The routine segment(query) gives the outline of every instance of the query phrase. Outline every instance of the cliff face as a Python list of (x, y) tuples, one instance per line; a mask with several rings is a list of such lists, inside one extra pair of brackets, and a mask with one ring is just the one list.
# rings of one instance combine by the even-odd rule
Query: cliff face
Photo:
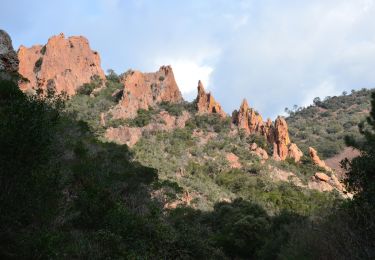
[(199, 81), (198, 84), (198, 93), (196, 101), (196, 107), (199, 114), (217, 114), (221, 116), (222, 117), (226, 117), (226, 114), (219, 103), (215, 101), (214, 97), (210, 93), (206, 93), (203, 85), (201, 81)]
[(20, 84), (20, 88), (24, 91), (39, 88), (45, 90), (50, 87), (54, 87), (58, 93), (63, 91), (70, 95), (74, 95), (77, 89), (85, 83), (90, 83), (91, 79), (96, 76), (102, 79), (106, 79), (104, 73), (100, 66), (100, 58), (97, 52), (91, 50), (87, 39), (81, 36), (76, 36), (65, 38), (64, 34), (51, 37), (48, 41), (46, 45), (36, 45), (29, 48), (22, 46), (18, 49), (19, 67), (19, 72), (23, 77), (27, 78), (30, 82), (24, 82)]
[(163, 102), (178, 103), (184, 100), (182, 96), (175, 80), (172, 68), (169, 66), (162, 66), (156, 73), (144, 73), (137, 71), (132, 71), (124, 76), (121, 80), (124, 87), (123, 90), (123, 95), (120, 102), (112, 112), (114, 118), (131, 118), (136, 116), (138, 109), (147, 109), (154, 106), (158, 103)]
[(256, 134), (263, 135), (266, 139), (269, 144), (273, 145), (273, 158), (276, 160), (284, 160), (289, 157), (294, 159), (297, 163), (303, 155), (296, 145), (291, 143), (288, 132), (288, 126), (284, 118), (278, 117), (273, 124), (269, 118), (266, 122), (263, 121), (262, 116), (253, 109), (249, 107), (248, 103), (246, 99), (244, 99), (240, 107), (239, 111), (235, 110), (232, 114), (232, 123), (237, 126), (241, 129), (247, 134)]
[(17, 72), (18, 70), (19, 63), (17, 55), (13, 48), (11, 39), (9, 35), (4, 31), (0, 29), (0, 79), (6, 77), (6, 74), (12, 74)]

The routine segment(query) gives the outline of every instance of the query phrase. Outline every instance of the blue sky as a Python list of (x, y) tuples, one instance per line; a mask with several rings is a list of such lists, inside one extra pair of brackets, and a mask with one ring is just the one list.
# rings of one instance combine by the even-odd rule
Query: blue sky
[(176, 78), (185, 98), (191, 100), (195, 97), (197, 83), (200, 78), (228, 113), (239, 107), (243, 98), (247, 98), (250, 105), (255, 108), (265, 117), (273, 118), (287, 107), (308, 105), (316, 95), (321, 97), (337, 95), (346, 90), (375, 87), (375, 0), (311, 0), (301, 1), (293, 0), (192, 0), (188, 1), (166, 0), (69, 0), (62, 1), (49, 0), (0, 0), (2, 12), (0, 19), (0, 27), (10, 33), (15, 48), (22, 44), (28, 46), (35, 44), (44, 44), (50, 36), (63, 32), (66, 36), (83, 35), (89, 39), (91, 47), (100, 53), (104, 70), (111, 68), (120, 73), (130, 68), (145, 71), (154, 71), (164, 64), (171, 64), (175, 72)]

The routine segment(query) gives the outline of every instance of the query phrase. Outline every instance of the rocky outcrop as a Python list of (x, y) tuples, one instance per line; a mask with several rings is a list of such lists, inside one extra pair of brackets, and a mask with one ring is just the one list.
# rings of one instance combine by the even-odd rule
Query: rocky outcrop
[(143, 109), (147, 110), (152, 107), (161, 102), (179, 103), (183, 100), (182, 96), (175, 80), (172, 68), (169, 66), (162, 66), (156, 73), (143, 73), (139, 71), (131, 71), (127, 73), (122, 77), (121, 81), (124, 86), (121, 99), (118, 105), (113, 109), (112, 114), (115, 119), (122, 118), (132, 118), (136, 116), (139, 109)]
[(244, 99), (241, 104), (239, 111), (235, 110), (232, 114), (232, 122), (239, 127), (239, 128), (244, 130), (246, 134), (259, 133), (264, 134), (264, 123), (262, 118), (260, 114), (255, 111), (254, 109), (250, 108), (246, 99)]
[(120, 144), (125, 144), (130, 147), (134, 146), (145, 133), (152, 133), (156, 131), (170, 131), (174, 129), (180, 128), (184, 128), (186, 121), (190, 118), (190, 114), (185, 111), (178, 117), (171, 115), (165, 111), (162, 111), (154, 117), (153, 122), (143, 127), (134, 127), (122, 126), (114, 128), (112, 127), (108, 128), (105, 133), (105, 138), (110, 141)]
[(206, 93), (203, 85), (201, 81), (199, 81), (198, 84), (198, 94), (196, 100), (196, 107), (199, 114), (217, 114), (221, 116), (222, 117), (226, 117), (226, 114), (219, 103), (215, 101), (215, 100), (211, 93)]
[(74, 95), (79, 87), (86, 83), (90, 83), (93, 78), (97, 77), (101, 79), (105, 79), (105, 75), (100, 66), (100, 58), (98, 52), (91, 50), (87, 39), (81, 36), (75, 36), (67, 38), (62, 34), (54, 36), (49, 39), (46, 45), (36, 45), (29, 48), (22, 46), (18, 49), (19, 67), (19, 72), (23, 77), (27, 78), (30, 82), (22, 82), (19, 87), (24, 91), (31, 91), (37, 89), (45, 90), (49, 88), (54, 88), (58, 93), (65, 92), (69, 95)]
[(326, 174), (322, 172), (316, 172), (315, 174), (308, 183), (308, 188), (313, 189), (323, 192), (324, 191), (329, 191), (336, 190), (344, 197), (348, 198), (352, 198), (353, 194), (347, 192), (344, 185), (339, 181), (335, 174), (331, 173), (331, 177)]
[(317, 180), (328, 182), (330, 178), (327, 174), (320, 172), (316, 172), (315, 174), (315, 178), (319, 179)]
[(239, 161), (239, 157), (236, 155), (232, 153), (227, 153), (226, 156), (226, 160), (227, 160), (230, 167), (230, 168), (234, 168), (237, 169), (242, 167), (241, 163)]
[(269, 157), (267, 153), (263, 148), (259, 147), (258, 146), (256, 143), (252, 143), (250, 146), (251, 153), (257, 156), (261, 159), (263, 160), (267, 160)]
[(280, 117), (279, 117), (275, 120), (274, 135), (274, 152), (273, 156), (275, 160), (276, 159), (284, 160), (287, 158), (288, 154), (288, 149), (290, 142), (288, 131), (288, 127), (286, 122), (284, 118)]
[(298, 147), (295, 143), (291, 143), (288, 148), (288, 155), (287, 157), (294, 159), (295, 162), (299, 162), (303, 156), (303, 153)]
[(269, 119), (265, 122), (263, 121), (262, 116), (253, 109), (249, 107), (248, 103), (246, 99), (242, 101), (239, 111), (235, 110), (232, 114), (232, 123), (242, 130), (247, 134), (256, 134), (264, 136), (269, 144), (273, 146), (273, 158), (276, 160), (284, 160), (289, 157), (289, 158), (293, 158), (296, 162), (300, 161), (303, 154), (295, 143), (291, 143), (288, 132), (288, 127), (286, 122), (284, 118), (280, 117), (277, 118), (274, 123)]
[(118, 144), (125, 144), (129, 146), (130, 147), (134, 146), (142, 136), (143, 131), (142, 128), (136, 127), (132, 127), (123, 126), (116, 128), (111, 128), (113, 127), (108, 128), (105, 133), (105, 138), (109, 141), (114, 142)]
[(4, 31), (0, 29), (0, 79), (9, 79), (10, 75), (13, 74), (17, 73), (19, 64), (18, 58), (16, 53), (13, 48), (11, 39), (9, 35)]
[(315, 165), (316, 165), (326, 170), (327, 171), (332, 171), (332, 169), (327, 166), (324, 161), (320, 159), (318, 155), (316, 150), (314, 148), (310, 147), (309, 148), (309, 153), (310, 157)]

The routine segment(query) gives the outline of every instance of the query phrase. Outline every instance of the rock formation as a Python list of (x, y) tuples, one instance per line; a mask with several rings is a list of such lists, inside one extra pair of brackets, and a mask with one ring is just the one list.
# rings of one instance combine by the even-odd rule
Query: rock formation
[(62, 34), (54, 36), (49, 39), (46, 45), (36, 45), (29, 48), (22, 46), (18, 49), (19, 67), (19, 72), (23, 77), (27, 78), (30, 82), (24, 82), (20, 84), (20, 88), (24, 91), (29, 90), (55, 88), (58, 93), (65, 92), (69, 95), (74, 95), (77, 89), (85, 83), (90, 83), (93, 78), (97, 77), (101, 79), (105, 79), (105, 75), (100, 66), (100, 58), (97, 52), (91, 50), (87, 39), (81, 36), (75, 36), (67, 38)]
[(291, 143), (288, 148), (288, 156), (289, 158), (293, 158), (295, 162), (299, 162), (303, 156), (303, 154), (302, 152), (295, 143)]
[(13, 48), (11, 39), (9, 35), (4, 31), (0, 29), (0, 79), (5, 78), (3, 79), (8, 79), (10, 74), (14, 74), (17, 73), (19, 64), (18, 58), (16, 53)]
[(144, 133), (151, 133), (157, 131), (169, 131), (180, 128), (184, 128), (186, 121), (190, 118), (190, 114), (185, 111), (179, 116), (175, 116), (171, 115), (165, 111), (161, 111), (160, 113), (154, 116), (153, 121), (149, 124), (143, 127), (134, 127), (122, 126), (115, 128), (111, 127), (106, 130), (105, 134), (105, 138), (110, 141), (120, 144), (125, 144), (131, 147), (135, 145)]
[(180, 91), (175, 80), (172, 68), (169, 66), (162, 66), (156, 73), (144, 73), (137, 71), (131, 71), (127, 73), (122, 77), (121, 81), (124, 86), (121, 99), (118, 105), (112, 110), (113, 118), (132, 118), (136, 116), (139, 109), (143, 109), (147, 110), (152, 107), (161, 102), (179, 103), (179, 102), (183, 101)]
[(234, 168), (237, 169), (242, 167), (241, 163), (239, 161), (239, 157), (233, 153), (227, 153), (226, 155), (226, 159), (228, 162), (230, 168)]
[(226, 114), (221, 107), (219, 103), (215, 101), (214, 97), (210, 93), (206, 93), (202, 83), (200, 80), (198, 83), (198, 93), (196, 101), (196, 106), (198, 113), (203, 114), (211, 114), (211, 113), (220, 115), (222, 117), (226, 117)]
[(327, 182), (331, 179), (330, 178), (327, 174), (320, 172), (316, 172), (315, 174), (315, 178), (321, 181)]
[(288, 132), (288, 127), (286, 122), (284, 118), (278, 117), (273, 124), (269, 118), (266, 122), (263, 121), (262, 116), (253, 109), (249, 107), (248, 103), (246, 99), (244, 99), (241, 104), (239, 111), (235, 110), (232, 114), (232, 123), (237, 126), (241, 129), (247, 134), (258, 134), (264, 136), (269, 144), (273, 146), (273, 158), (276, 160), (284, 160), (288, 157), (293, 158), (296, 162), (300, 161), (303, 154), (297, 146), (296, 144), (291, 143)]
[(250, 108), (246, 99), (244, 99), (241, 104), (239, 111), (235, 110), (232, 114), (232, 122), (236, 125), (241, 129), (243, 129), (247, 134), (258, 133), (262, 133), (263, 135), (264, 123), (262, 117), (254, 109)]
[(257, 147), (259, 146), (255, 143), (252, 143), (250, 146), (251, 153), (253, 153), (253, 154), (258, 156), (259, 158), (263, 160), (267, 160), (269, 157), (266, 151), (260, 147)]
[(288, 131), (288, 127), (286, 122), (285, 119), (279, 116), (275, 121), (274, 138), (274, 152), (273, 157), (276, 159), (284, 160), (287, 158), (288, 152), (288, 147), (290, 143), (290, 141)]
[(327, 166), (324, 161), (320, 159), (317, 153), (317, 152), (314, 148), (310, 147), (309, 148), (309, 153), (310, 157), (315, 165), (319, 166), (319, 167), (323, 168), (328, 171), (332, 171), (332, 169)]

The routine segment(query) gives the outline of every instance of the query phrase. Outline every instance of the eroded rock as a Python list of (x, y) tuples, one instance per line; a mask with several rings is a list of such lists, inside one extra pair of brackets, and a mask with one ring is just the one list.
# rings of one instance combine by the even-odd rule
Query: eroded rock
[(196, 100), (196, 106), (198, 113), (203, 114), (217, 114), (221, 116), (222, 117), (226, 117), (226, 114), (219, 103), (215, 101), (215, 100), (211, 93), (206, 93), (203, 85), (201, 81), (199, 81), (198, 84), (198, 94)]
[(228, 160), (229, 165), (231, 168), (235, 168), (237, 169), (242, 167), (241, 162), (240, 164), (238, 156), (232, 153), (227, 153), (226, 156), (227, 162)]
[(136, 116), (139, 109), (143, 109), (148, 110), (150, 107), (154, 107), (157, 103), (163, 102), (178, 103), (184, 100), (183, 99), (174, 77), (173, 71), (171, 66), (162, 66), (156, 73), (143, 73), (139, 71), (131, 71), (125, 74), (121, 81), (124, 86), (121, 99), (118, 105), (113, 109), (112, 113), (114, 119), (123, 118), (132, 118)]
[(81, 36), (74, 36), (67, 38), (62, 34), (54, 36), (49, 39), (46, 45), (36, 45), (29, 48), (22, 46), (18, 49), (19, 67), (19, 72), (23, 77), (27, 78), (30, 82), (22, 82), (20, 85), (21, 90), (25, 91), (35, 89), (47, 90), (49, 88), (54, 88), (58, 93), (65, 92), (69, 95), (74, 95), (79, 87), (86, 83), (90, 83), (92, 79), (96, 77), (103, 80), (105, 79), (105, 75), (100, 66), (100, 58), (98, 52), (91, 50), (88, 40)]
[(298, 147), (295, 143), (291, 143), (288, 148), (288, 157), (294, 159), (295, 162), (299, 162), (303, 156), (303, 153)]
[(327, 166), (324, 161), (320, 159), (318, 155), (316, 150), (314, 148), (310, 147), (309, 148), (309, 153), (310, 157), (312, 160), (314, 164), (328, 171), (332, 171), (332, 169)]

